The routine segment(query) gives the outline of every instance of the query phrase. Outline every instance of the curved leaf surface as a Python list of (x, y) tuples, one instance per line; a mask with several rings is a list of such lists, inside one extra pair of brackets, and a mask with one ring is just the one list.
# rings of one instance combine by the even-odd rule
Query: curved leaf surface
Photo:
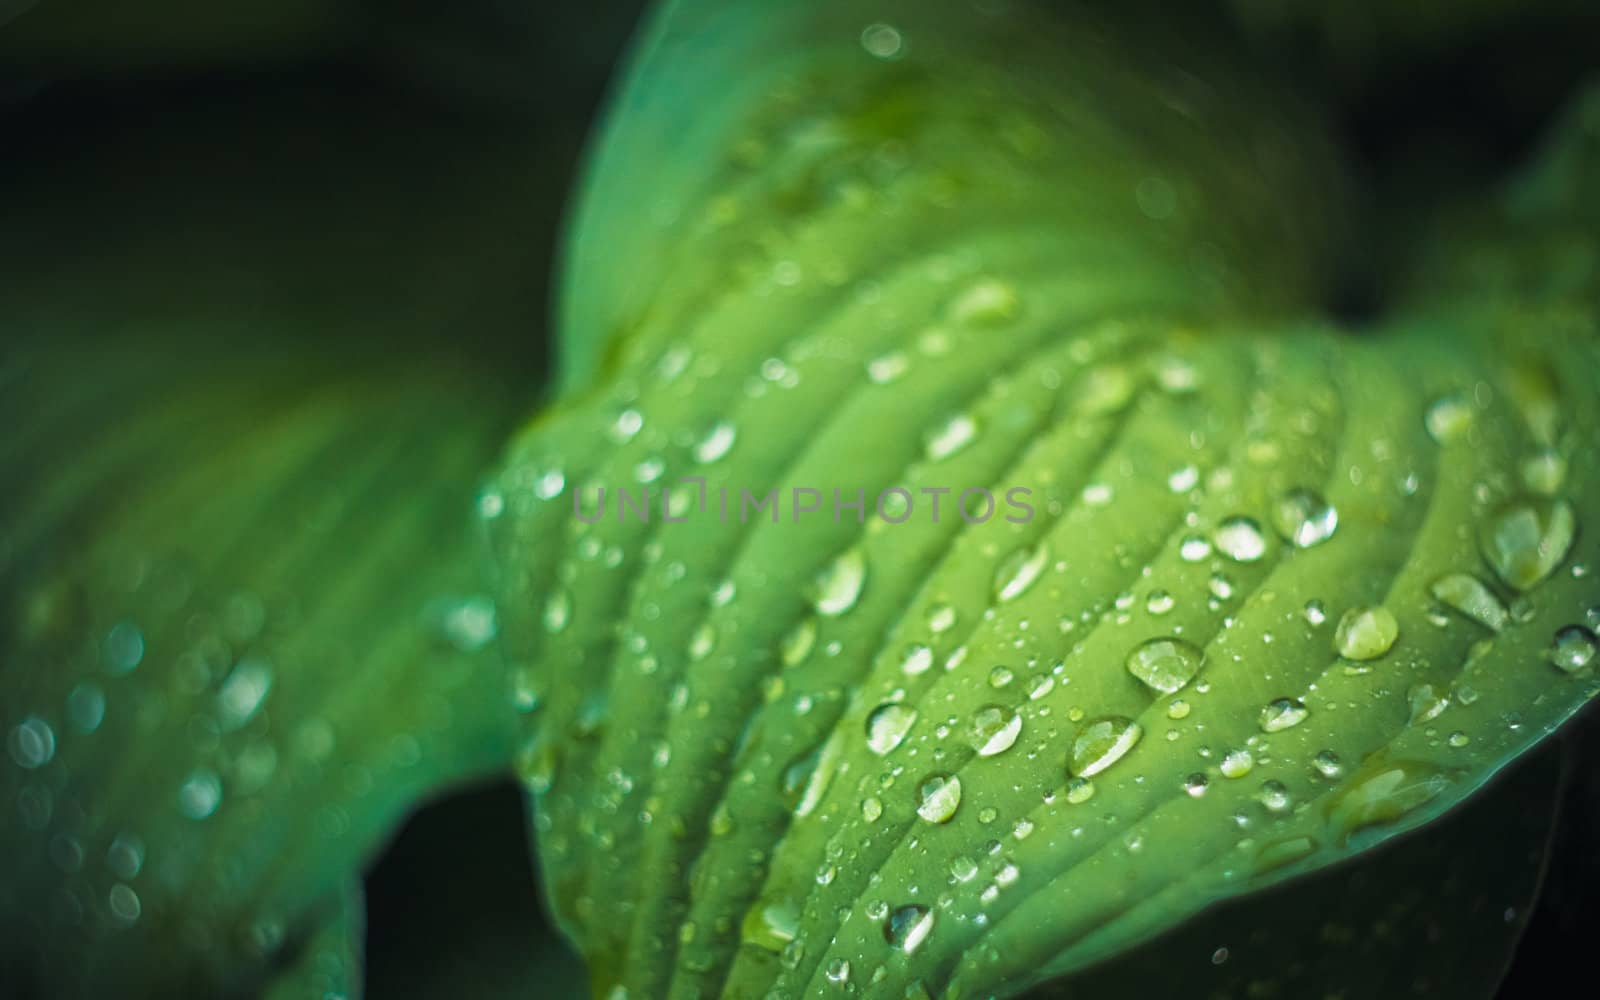
[[(1355, 857), (1457, 805), (1594, 695), (1597, 342), (1592, 309), (1566, 301), (1428, 302), (1360, 336), (1278, 316), (1309, 307), (1340, 203), (1316, 134), (1214, 67), (1179, 67), (1157, 41), (1132, 42), (1086, 15), (1051, 35), (1035, 12), (892, 3), (724, 13), (693, 3), (669, 5), (631, 76), (579, 213), (565, 331), (569, 384), (592, 386), (524, 431), (486, 504), (506, 578), (505, 635), (529, 729), (520, 767), (536, 801), (540, 857), (561, 919), (590, 962), (597, 996), (995, 995), (1081, 972), (1213, 905)], [(958, 497), (980, 487), (997, 499), (987, 516), (964, 516)], [(681, 142), (655, 184), (640, 175), (673, 136)], [(678, 127), (660, 93), (697, 112)]]

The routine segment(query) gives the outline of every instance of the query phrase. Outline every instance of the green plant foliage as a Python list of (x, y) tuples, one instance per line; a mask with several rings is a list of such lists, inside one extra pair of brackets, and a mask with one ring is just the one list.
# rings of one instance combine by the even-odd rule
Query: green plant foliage
[[(649, 33), (597, 153), (574, 230), (562, 346), (570, 398), (521, 434), (486, 506), (506, 583), (501, 611), (528, 737), (518, 765), (534, 797), (540, 859), (558, 916), (588, 958), (596, 996), (1003, 996), (1091, 969), (1208, 908), (1358, 860), (1462, 802), (1594, 696), (1600, 387), (1593, 301), (1563, 289), (1456, 292), (1454, 252), (1390, 320), (1355, 334), (1314, 318), (1344, 206), (1337, 171), (1307, 118), (1224, 67), (1181, 61), (1144, 24), (1130, 37), (1080, 13), (1052, 32), (1039, 10), (894, 3), (752, 8), (670, 3)], [(1033, 517), (968, 521), (953, 505), (966, 488), (1031, 489)], [(1498, 883), (1513, 910), (1528, 898), (1549, 791), (1533, 793), (1531, 845)], [(651, 520), (618, 516), (617, 490), (652, 489)], [(791, 518), (793, 489), (823, 490), (823, 513)], [(782, 510), (740, 517), (742, 490), (758, 500), (776, 489)], [(1492, 967), (1515, 939), (1514, 919), (1482, 951)], [(897, 486), (915, 498), (913, 515), (872, 501)], [(834, 489), (867, 508), (830, 517)], [(951, 489), (936, 523), (923, 490)]]

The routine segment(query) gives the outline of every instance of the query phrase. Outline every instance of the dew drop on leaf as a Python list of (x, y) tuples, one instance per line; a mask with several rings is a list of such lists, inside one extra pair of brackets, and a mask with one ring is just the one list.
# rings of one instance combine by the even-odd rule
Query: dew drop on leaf
[(1226, 519), (1219, 524), (1213, 533), (1212, 541), (1218, 551), (1235, 562), (1248, 563), (1259, 561), (1266, 553), (1266, 539), (1258, 523), (1248, 516), (1236, 515)]
[(1199, 672), (1204, 662), (1204, 653), (1194, 645), (1182, 639), (1169, 637), (1149, 640), (1132, 649), (1125, 662), (1125, 667), (1130, 674), (1158, 693), (1169, 694), (1177, 692), (1189, 684)]
[(1014, 709), (997, 705), (986, 705), (975, 711), (970, 732), (971, 744), (980, 757), (994, 756), (1009, 750), (1016, 742), (1022, 726), (1022, 717)]
[(1339, 655), (1351, 660), (1364, 661), (1375, 659), (1385, 655), (1393, 646), (1398, 636), (1398, 623), (1392, 612), (1383, 606), (1351, 608), (1342, 617), (1335, 632), (1335, 648)]
[(1551, 663), (1564, 672), (1575, 673), (1589, 666), (1600, 652), (1600, 643), (1594, 633), (1581, 625), (1569, 625), (1556, 632), (1548, 655)]
[(1264, 733), (1274, 733), (1289, 729), (1299, 724), (1309, 717), (1309, 709), (1300, 699), (1280, 698), (1271, 702), (1262, 709), (1259, 718), (1260, 727)]
[(867, 569), (864, 555), (860, 549), (853, 547), (842, 554), (817, 576), (813, 590), (814, 605), (818, 613), (825, 617), (839, 617), (854, 607), (863, 589)]
[(1480, 547), (1487, 563), (1506, 584), (1519, 591), (1526, 591), (1544, 580), (1560, 565), (1572, 548), (1576, 532), (1575, 514), (1571, 504), (1564, 500), (1522, 498), (1501, 508), (1483, 523), (1479, 536)]
[(1082, 778), (1089, 778), (1104, 771), (1122, 759), (1141, 739), (1143, 730), (1139, 723), (1124, 717), (1112, 716), (1098, 719), (1085, 725), (1072, 744), (1068, 764), (1071, 773)]
[(961, 782), (956, 776), (944, 774), (933, 774), (924, 779), (918, 790), (919, 800), (917, 810), (922, 819), (932, 823), (946, 823), (954, 817), (961, 800)]
[(866, 734), (868, 747), (879, 756), (886, 755), (900, 744), (917, 718), (917, 711), (902, 703), (892, 702), (879, 705), (866, 718)]
[(1025, 593), (1036, 581), (1045, 567), (1049, 554), (1047, 546), (1042, 542), (1037, 546), (1016, 550), (1000, 563), (996, 570), (993, 591), (996, 600), (1002, 603), (1013, 600)]
[(885, 939), (893, 947), (909, 955), (915, 952), (927, 938), (934, 926), (934, 914), (928, 907), (918, 904), (911, 904), (898, 908), (889, 914), (883, 925)]
[(1505, 606), (1483, 581), (1470, 574), (1452, 573), (1435, 580), (1430, 587), (1430, 593), (1435, 599), (1471, 620), (1476, 622), (1495, 632), (1502, 631), (1509, 619), (1509, 614)]
[(1296, 488), (1287, 493), (1273, 506), (1273, 524), (1281, 536), (1299, 549), (1309, 548), (1326, 541), (1335, 533), (1338, 523), (1337, 509), (1311, 490)]

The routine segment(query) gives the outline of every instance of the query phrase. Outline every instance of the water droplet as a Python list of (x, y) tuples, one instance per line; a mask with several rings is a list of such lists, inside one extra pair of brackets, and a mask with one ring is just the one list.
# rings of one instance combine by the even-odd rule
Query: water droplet
[(1313, 626), (1320, 626), (1326, 622), (1326, 611), (1323, 602), (1312, 598), (1304, 607), (1302, 614), (1307, 623)]
[(900, 744), (917, 718), (917, 711), (901, 702), (883, 703), (871, 711), (866, 720), (866, 734), (869, 748), (880, 756), (886, 755)]
[(1298, 725), (1310, 716), (1309, 709), (1300, 699), (1280, 698), (1271, 702), (1262, 709), (1259, 719), (1260, 728), (1267, 733), (1273, 733), (1285, 730)]
[(1305, 859), (1315, 853), (1318, 845), (1314, 838), (1306, 836), (1296, 836), (1270, 842), (1262, 846), (1256, 854), (1255, 863), (1255, 872), (1262, 873), (1275, 870)]
[(915, 952), (930, 934), (934, 924), (934, 914), (926, 905), (910, 904), (897, 909), (889, 915), (883, 926), (884, 935), (889, 944), (909, 955)]
[(1124, 663), (1127, 671), (1154, 691), (1166, 694), (1175, 693), (1189, 684), (1199, 672), (1204, 662), (1204, 653), (1192, 644), (1181, 639), (1169, 637), (1149, 640), (1132, 649)]
[(829, 982), (839, 985), (844, 985), (850, 980), (851, 966), (849, 961), (842, 959), (835, 959), (830, 962), (825, 971), (826, 976)]
[(56, 753), (56, 743), (54, 731), (46, 721), (37, 716), (30, 716), (12, 729), (8, 745), (12, 757), (19, 767), (30, 770), (38, 768), (51, 761)]
[(925, 443), (925, 456), (930, 461), (940, 461), (953, 455), (967, 446), (978, 436), (978, 425), (970, 415), (959, 414), (952, 417), (928, 434)]
[(724, 421), (716, 423), (705, 437), (695, 446), (693, 454), (696, 461), (701, 464), (713, 463), (725, 456), (734, 446), (737, 436), (736, 428), (730, 423)]
[(803, 619), (780, 640), (780, 659), (785, 667), (793, 667), (805, 660), (814, 646), (818, 630), (816, 620), (810, 617)]
[(1250, 563), (1260, 560), (1266, 553), (1266, 540), (1258, 523), (1252, 518), (1236, 514), (1222, 521), (1213, 532), (1212, 540), (1217, 550), (1235, 562)]
[(1268, 780), (1263, 783), (1257, 794), (1257, 799), (1270, 813), (1281, 813), (1286, 811), (1292, 806), (1292, 801), (1286, 786), (1275, 780)]
[(909, 676), (916, 676), (926, 672), (931, 667), (934, 657), (932, 649), (925, 644), (913, 644), (906, 647), (901, 662), (901, 671)]
[(1073, 742), (1068, 762), (1069, 771), (1078, 777), (1089, 778), (1105, 770), (1123, 758), (1141, 739), (1144, 730), (1138, 723), (1125, 717), (1113, 716), (1095, 720), (1085, 725)]
[(192, 772), (180, 787), (178, 795), (179, 810), (186, 817), (195, 820), (202, 820), (212, 815), (220, 804), (222, 796), (221, 778), (213, 771), (207, 768), (201, 768)]
[(1065, 790), (1067, 802), (1074, 805), (1083, 804), (1093, 797), (1095, 790), (1093, 783), (1087, 778), (1079, 776), (1074, 776), (1067, 781)]
[(1426, 412), (1424, 420), (1427, 432), (1436, 443), (1445, 445), (1461, 439), (1471, 427), (1473, 420), (1472, 403), (1463, 395), (1456, 394), (1443, 397), (1435, 401)]
[(1179, 553), (1184, 562), (1195, 563), (1205, 560), (1213, 553), (1211, 543), (1203, 537), (1196, 535), (1191, 535), (1184, 538), (1180, 544)]
[(1352, 779), (1347, 788), (1337, 793), (1329, 807), (1329, 817), (1345, 839), (1359, 830), (1372, 826), (1392, 823), (1435, 798), (1451, 784), (1449, 776), (1432, 765), (1420, 762), (1376, 762)]
[(1219, 765), (1219, 771), (1225, 777), (1232, 779), (1242, 778), (1247, 775), (1253, 770), (1254, 764), (1253, 754), (1247, 749), (1236, 749), (1228, 752), (1223, 758)]
[(996, 600), (1004, 603), (1015, 599), (1025, 593), (1039, 578), (1049, 558), (1048, 546), (1041, 541), (1037, 546), (1016, 550), (1000, 563), (996, 572), (993, 589)]
[(1183, 783), (1184, 790), (1191, 798), (1198, 798), (1204, 795), (1209, 786), (1209, 780), (1205, 774), (1197, 772), (1188, 776)]
[(1318, 752), (1313, 759), (1313, 766), (1321, 776), (1330, 780), (1339, 778), (1344, 772), (1342, 761), (1334, 751), (1325, 749)]
[(1390, 651), (1398, 636), (1398, 623), (1392, 612), (1383, 606), (1351, 608), (1342, 617), (1335, 632), (1335, 649), (1342, 656), (1350, 660), (1364, 661), (1378, 658)]
[(1595, 661), (1600, 645), (1594, 632), (1580, 625), (1569, 625), (1556, 632), (1548, 656), (1554, 666), (1567, 673), (1574, 673), (1583, 669)]
[(1273, 508), (1273, 524), (1282, 537), (1298, 548), (1309, 548), (1326, 541), (1335, 533), (1338, 523), (1337, 510), (1319, 495), (1306, 489), (1293, 489), (1283, 496)]
[(1022, 717), (1013, 709), (997, 705), (987, 705), (978, 709), (974, 715), (970, 733), (972, 746), (981, 757), (995, 756), (1008, 750), (1015, 744), (1022, 726)]
[(1199, 480), (1199, 469), (1193, 465), (1186, 465), (1169, 474), (1167, 482), (1170, 492), (1177, 494), (1187, 493), (1197, 485)]
[(990, 687), (998, 690), (1008, 686), (1015, 680), (1013, 670), (1002, 664), (991, 669), (988, 679)]
[(1510, 616), (1505, 606), (1486, 584), (1474, 576), (1462, 573), (1454, 573), (1438, 578), (1430, 587), (1430, 594), (1437, 600), (1468, 618), (1496, 632), (1502, 631)]
[(1432, 720), (1442, 713), (1449, 705), (1448, 699), (1439, 694), (1431, 684), (1417, 684), (1408, 689), (1407, 696), (1410, 712), (1410, 724), (1414, 726), (1423, 724)]
[(839, 617), (854, 607), (863, 589), (867, 568), (864, 554), (859, 547), (853, 547), (843, 553), (817, 576), (813, 590), (814, 605), (818, 613), (826, 617)]
[(1523, 498), (1506, 505), (1485, 521), (1480, 531), (1479, 541), (1485, 560), (1505, 583), (1519, 591), (1526, 591), (1547, 578), (1565, 559), (1572, 547), (1576, 532), (1575, 514), (1571, 504), (1563, 500)]
[(862, 801), (862, 814), (865, 821), (869, 823), (875, 822), (882, 816), (883, 808), (881, 801), (875, 797), (868, 797)]
[(917, 811), (921, 818), (932, 823), (946, 823), (954, 817), (961, 800), (961, 782), (956, 776), (944, 774), (933, 774), (924, 779), (919, 789), (919, 800)]
[(927, 620), (928, 627), (933, 634), (938, 635), (945, 633), (954, 626), (957, 620), (957, 612), (951, 605), (942, 603), (929, 608)]

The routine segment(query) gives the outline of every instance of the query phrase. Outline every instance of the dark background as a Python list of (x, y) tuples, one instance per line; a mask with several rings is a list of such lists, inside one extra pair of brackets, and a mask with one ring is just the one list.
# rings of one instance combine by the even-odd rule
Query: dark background
[[(79, 295), (84, 273), (105, 274), (121, 309), (218, 315), (294, 303), (296, 321), (333, 337), (381, 324), (386, 350), (464, 350), (536, 401), (548, 366), (550, 279), (562, 214), (586, 135), (642, 5), (638, 0), (602, 0), (576, 5), (477, 0), (451, 5), (414, 0), (294, 0), (206, 4), (185, 0), (48, 0), (0, 32), (0, 269), (9, 287)], [(1375, 30), (1331, 30), (1317, 19), (1274, 26), (1254, 40), (1263, 61), (1329, 109), (1368, 188), (1373, 218), (1386, 218), (1452, 192), (1412, 181), (1425, 172), (1475, 186), (1516, 166), (1577, 80), (1594, 71), (1600, 12), (1578, 16), (1556, 3), (1426, 44), (1378, 42)], [(454, 971), (469, 966), (485, 996), (580, 990), (583, 971), (552, 934), (539, 906), (520, 792), (508, 781), (461, 792), (419, 811), (367, 873), (369, 995), (452, 995)], [(1595, 922), (1587, 917), (1600, 878), (1600, 778), (1586, 763), (1600, 753), (1600, 724), (1591, 710), (1564, 735), (1574, 760), (1542, 898), (1500, 995), (1524, 998), (1591, 976)], [(1386, 257), (1381, 247), (1352, 261), (1331, 311), (1357, 323), (1382, 311)], [(153, 230), (191, 279), (180, 289), (139, 279), (140, 247)], [(118, 336), (123, 326), (89, 321), (92, 336)], [(404, 315), (396, 315), (395, 288), (406, 288)]]

